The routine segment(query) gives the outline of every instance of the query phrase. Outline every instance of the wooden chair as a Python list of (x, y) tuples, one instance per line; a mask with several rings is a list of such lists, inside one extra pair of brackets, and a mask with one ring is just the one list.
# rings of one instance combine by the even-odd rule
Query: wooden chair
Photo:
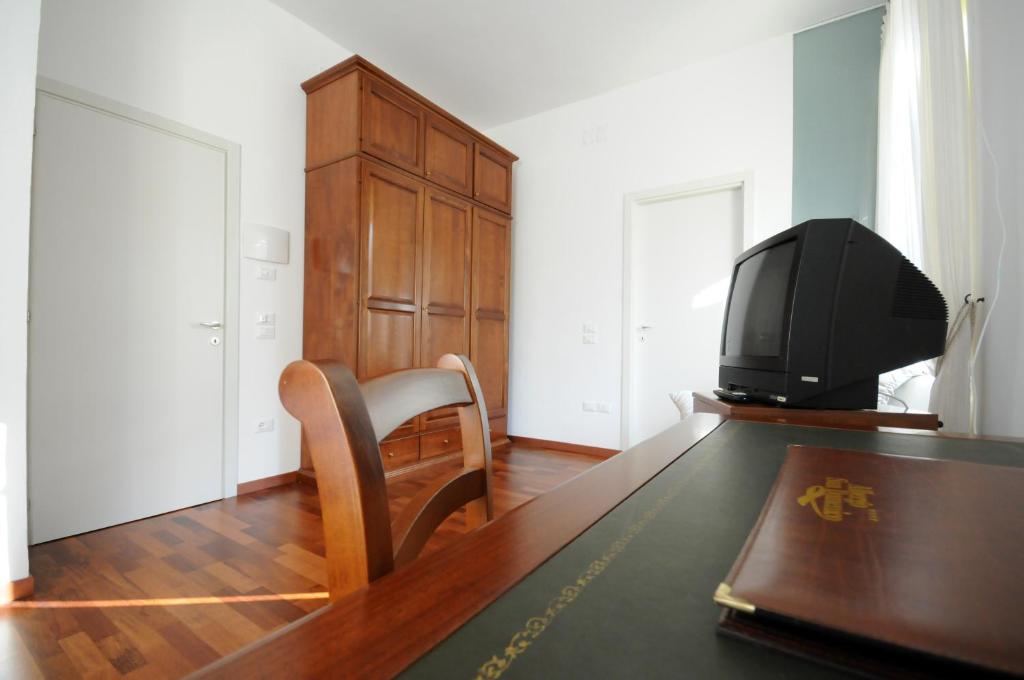
[[(403, 370), (358, 384), (350, 370), (338, 362), (295, 361), (283, 370), (278, 388), (284, 408), (300, 421), (315, 470), (324, 525), (330, 601), (334, 601), (409, 562), (418, 555), (436, 528), (454, 511), (465, 505), (467, 526), (473, 529), (494, 518), (491, 485), (491, 445), (486, 409), (478, 379), (468, 358), (447, 353), (438, 361), (438, 368)], [(379, 441), (413, 416), (444, 406), (457, 406), (462, 436), (464, 466), (424, 488), (391, 523)]]

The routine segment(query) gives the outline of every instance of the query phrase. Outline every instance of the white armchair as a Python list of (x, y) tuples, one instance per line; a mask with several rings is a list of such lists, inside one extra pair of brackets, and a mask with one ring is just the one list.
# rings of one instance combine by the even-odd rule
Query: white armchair
[(679, 411), (681, 420), (685, 418), (693, 413), (693, 392), (689, 390), (682, 390), (669, 393), (669, 397), (672, 401)]
[(934, 370), (934, 362), (929, 360), (910, 365), (879, 376), (879, 390), (878, 409), (904, 409), (915, 411), (928, 411), (931, 389), (935, 381)]

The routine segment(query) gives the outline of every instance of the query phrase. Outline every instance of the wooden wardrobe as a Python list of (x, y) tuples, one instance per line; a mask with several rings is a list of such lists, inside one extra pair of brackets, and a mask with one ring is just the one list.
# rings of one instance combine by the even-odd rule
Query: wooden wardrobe
[[(515, 156), (357, 55), (301, 84), (307, 96), (305, 286), (304, 303), (304, 358), (342, 360), (362, 380), (400, 369), (435, 366), (439, 356), (450, 352), (468, 355), (477, 370), (489, 414), (492, 439), (506, 441), (511, 233), (511, 174)], [(384, 467), (391, 475), (458, 455), (461, 449), (459, 424), (454, 409), (444, 409), (414, 418), (390, 434), (381, 446)], [(311, 463), (304, 449), (301, 463), (305, 474), (311, 474)]]

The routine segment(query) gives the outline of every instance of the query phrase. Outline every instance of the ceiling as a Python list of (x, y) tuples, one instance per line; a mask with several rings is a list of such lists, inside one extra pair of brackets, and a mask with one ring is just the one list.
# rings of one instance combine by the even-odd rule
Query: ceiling
[(774, 36), (791, 33), (845, 14), (881, 4), (875, 0), (271, 0), (346, 48), (358, 53), (473, 126), (485, 129), (576, 101)]

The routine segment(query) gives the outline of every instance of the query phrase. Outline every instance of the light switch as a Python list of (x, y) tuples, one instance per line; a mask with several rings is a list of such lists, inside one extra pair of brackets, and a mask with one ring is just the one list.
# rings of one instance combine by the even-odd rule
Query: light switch
[(261, 266), (257, 268), (256, 275), (256, 280), (272, 281), (276, 281), (276, 277), (277, 269), (274, 267)]
[(264, 340), (275, 339), (276, 335), (276, 327), (272, 325), (257, 325), (255, 335), (256, 339)]
[(272, 313), (264, 312), (257, 313), (257, 318), (256, 323), (259, 325), (276, 325), (276, 314)]

